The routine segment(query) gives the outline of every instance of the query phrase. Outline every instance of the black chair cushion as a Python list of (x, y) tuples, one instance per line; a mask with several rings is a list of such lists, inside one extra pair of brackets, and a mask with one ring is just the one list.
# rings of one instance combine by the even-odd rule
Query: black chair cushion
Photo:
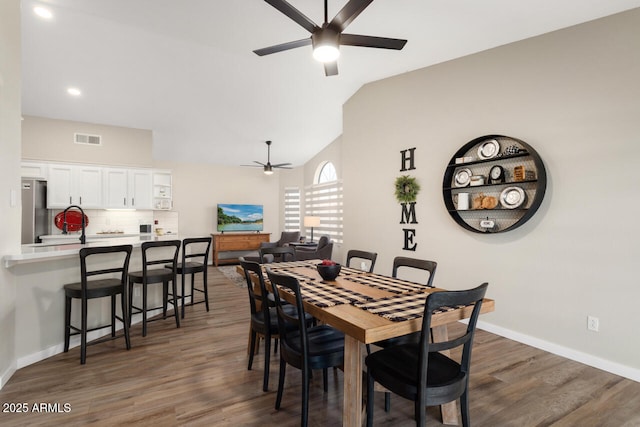
[[(257, 332), (262, 334), (266, 333), (266, 324), (265, 324), (263, 312), (259, 310), (259, 312), (252, 314), (252, 328)], [(277, 312), (275, 308), (270, 308), (269, 312), (270, 318), (270, 334), (276, 335), (279, 333), (278, 328)], [(289, 316), (296, 316), (296, 308), (292, 305), (287, 305), (282, 308)], [(308, 325), (313, 321), (313, 316), (305, 312), (305, 318)], [(296, 329), (294, 325), (287, 325), (288, 330), (292, 330)]]
[[(410, 400), (415, 400), (417, 395), (419, 356), (419, 346), (415, 344), (405, 344), (375, 352), (365, 358), (367, 368), (381, 385), (393, 392)], [(440, 402), (433, 402), (438, 393), (438, 389), (446, 388), (453, 383), (457, 389), (461, 382), (464, 390), (464, 382), (459, 380), (466, 375), (461, 371), (458, 363), (438, 352), (430, 352), (427, 373), (427, 397), (432, 400), (431, 404), (440, 404)]]
[[(184, 266), (184, 273), (187, 274), (196, 273), (204, 271), (205, 267), (202, 263), (198, 262), (186, 262)], [(183, 267), (182, 263), (177, 263), (177, 273), (182, 273)], [(165, 264), (165, 268), (171, 269), (173, 265), (169, 264)]]
[(382, 340), (374, 343), (374, 345), (384, 348), (390, 347), (394, 345), (409, 344), (419, 344), (421, 332), (416, 332), (405, 335), (388, 339)]
[[(324, 357), (332, 353), (339, 354), (343, 361), (344, 339), (344, 334), (341, 332), (327, 325), (320, 325), (307, 330), (308, 342), (308, 351), (309, 359), (313, 368), (313, 359), (316, 357)], [(295, 332), (290, 335), (290, 339), (287, 340), (293, 350), (298, 352), (302, 352), (300, 345), (299, 332)]]
[[(147, 283), (159, 283), (173, 280), (173, 274), (171, 270), (167, 269), (148, 269), (147, 272)], [(138, 271), (136, 272), (129, 273), (129, 278), (131, 282), (138, 283), (143, 283), (143, 271)]]
[[(123, 286), (120, 279), (102, 279), (87, 282), (87, 296), (89, 299), (115, 295), (119, 294), (123, 292)], [(64, 285), (65, 295), (72, 298), (82, 298), (81, 282)]]

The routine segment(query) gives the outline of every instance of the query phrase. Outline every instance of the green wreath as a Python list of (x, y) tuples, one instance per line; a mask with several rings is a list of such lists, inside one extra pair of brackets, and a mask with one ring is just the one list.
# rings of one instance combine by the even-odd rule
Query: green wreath
[(408, 203), (415, 202), (419, 191), (420, 191), (420, 185), (417, 183), (416, 178), (406, 175), (398, 177), (395, 181), (395, 196), (399, 203)]

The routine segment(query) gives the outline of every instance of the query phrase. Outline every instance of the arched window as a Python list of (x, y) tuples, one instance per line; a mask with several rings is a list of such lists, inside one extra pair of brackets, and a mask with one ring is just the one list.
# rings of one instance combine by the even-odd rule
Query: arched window
[(317, 184), (321, 184), (338, 180), (337, 173), (335, 167), (331, 161), (327, 161), (319, 166), (315, 183)]
[(318, 166), (314, 180), (314, 184), (305, 188), (305, 216), (316, 216), (320, 217), (320, 226), (314, 228), (317, 235), (327, 235), (333, 242), (338, 244), (342, 243), (343, 233), (342, 228), (343, 214), (342, 191), (342, 182), (338, 178), (336, 169), (333, 163), (329, 161), (325, 161)]

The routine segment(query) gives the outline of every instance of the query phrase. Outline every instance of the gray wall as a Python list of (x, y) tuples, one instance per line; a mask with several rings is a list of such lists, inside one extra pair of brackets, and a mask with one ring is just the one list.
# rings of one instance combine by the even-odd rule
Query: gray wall
[[(485, 328), (640, 380), (640, 340), (636, 339), (639, 324), (635, 313), (640, 294), (635, 266), (640, 252), (638, 244), (639, 179), (637, 162), (640, 157), (640, 9), (627, 12), (366, 85), (345, 104), (342, 147), (345, 196), (345, 246), (378, 251), (377, 272), (390, 273), (393, 256), (404, 255), (436, 260), (439, 264), (434, 285), (456, 290), (489, 281), (488, 297), (496, 299), (496, 312), (482, 317)], [(442, 197), (442, 181), (445, 167), (458, 148), (476, 137), (494, 133), (520, 138), (535, 148), (545, 162), (549, 178), (546, 197), (538, 213), (521, 228), (502, 234), (484, 235), (468, 232), (457, 225), (446, 211)], [(417, 204), (417, 251), (403, 251), (403, 238), (399, 204), (394, 199), (393, 182), (400, 173), (400, 150), (416, 147), (416, 175), (422, 187)], [(600, 332), (587, 331), (587, 315), (600, 318)]]
[[(3, 0), (0, 4), (0, 169), (0, 217), (2, 221), (0, 228), (0, 256), (19, 251), (20, 243), (21, 212), (20, 195), (20, 149), (21, 132), (20, 125), (21, 103), (20, 80), (20, 0)], [(5, 268), (0, 268), (0, 386), (1, 388), (16, 369), (15, 356), (15, 318), (16, 282), (13, 276)]]
[[(110, 164), (131, 167), (152, 167), (152, 152), (153, 136), (150, 130), (135, 129), (29, 116), (24, 116), (22, 127), (22, 158), (26, 160), (41, 160), (65, 162)], [(97, 146), (83, 145), (74, 143), (74, 133), (82, 133), (101, 136), (102, 145)]]

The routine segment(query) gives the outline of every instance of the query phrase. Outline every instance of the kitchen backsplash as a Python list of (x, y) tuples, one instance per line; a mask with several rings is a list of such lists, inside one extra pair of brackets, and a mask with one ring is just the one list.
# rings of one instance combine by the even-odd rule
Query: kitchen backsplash
[[(131, 211), (105, 210), (93, 210), (89, 209), (84, 211), (89, 220), (85, 234), (90, 235), (109, 233), (140, 234), (140, 225), (147, 224), (151, 224), (153, 233), (158, 228), (162, 229), (163, 234), (179, 234), (179, 217), (178, 212), (170, 211), (153, 211), (149, 210)], [(61, 234), (61, 230), (56, 227), (54, 223), (54, 217), (63, 210), (50, 210), (51, 228), (51, 234)]]

